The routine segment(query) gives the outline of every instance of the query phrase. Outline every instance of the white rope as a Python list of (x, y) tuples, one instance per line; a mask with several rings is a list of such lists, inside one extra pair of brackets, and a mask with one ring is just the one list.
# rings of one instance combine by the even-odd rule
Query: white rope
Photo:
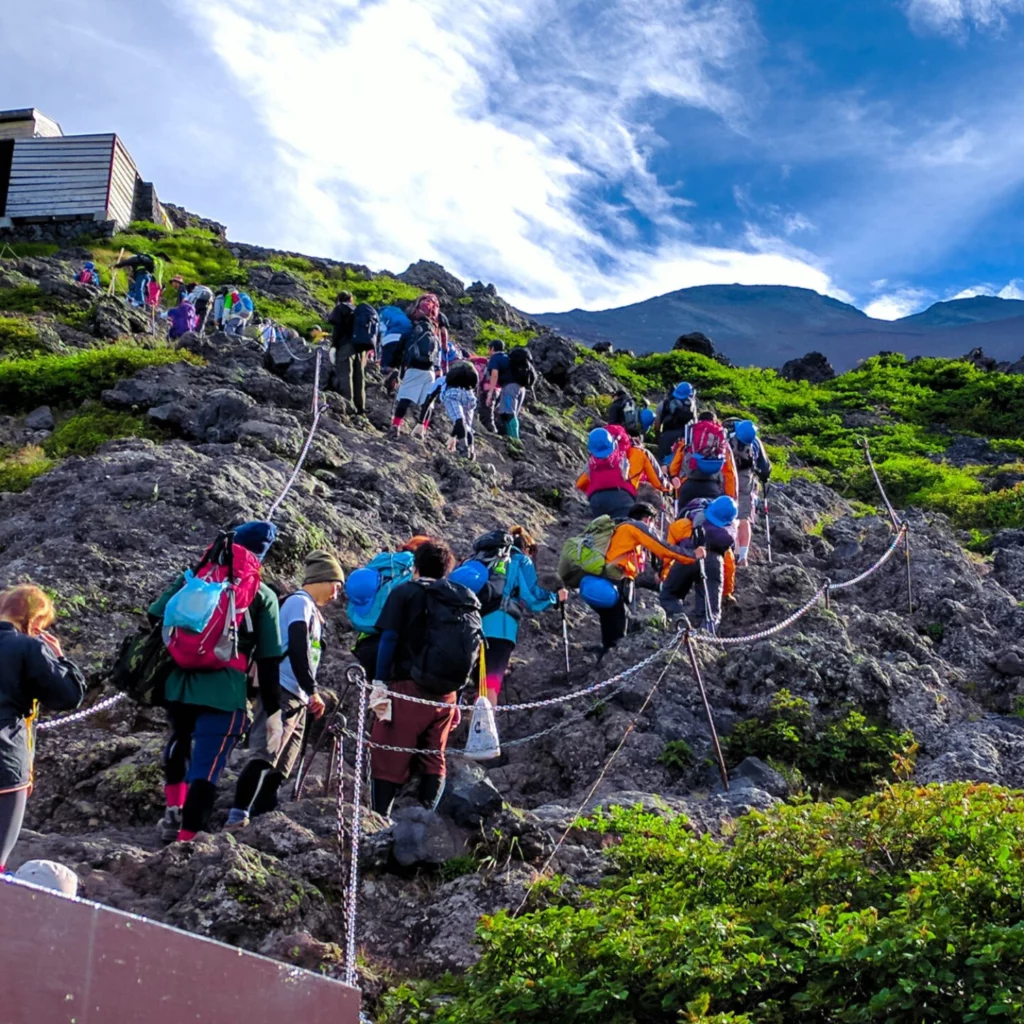
[(71, 725), (109, 709), (127, 698), (127, 693), (118, 693), (100, 701), (89, 708), (47, 721), (39, 723), (36, 727), (38, 731), (47, 731), (62, 728), (67, 725)]

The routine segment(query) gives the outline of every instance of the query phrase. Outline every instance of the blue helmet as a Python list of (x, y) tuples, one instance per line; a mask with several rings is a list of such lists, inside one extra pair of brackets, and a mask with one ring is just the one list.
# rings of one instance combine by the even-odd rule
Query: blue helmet
[(751, 420), (741, 420), (735, 424), (734, 432), (736, 437), (743, 445), (751, 445), (757, 437), (757, 427)]
[(677, 384), (673, 391), (673, 397), (681, 401), (685, 401), (692, 397), (694, 390), (691, 384), (687, 382), (682, 382)]
[(86, 270), (95, 270), (95, 264), (91, 261), (85, 261), (82, 267)]
[(615, 450), (615, 443), (609, 431), (603, 428), (596, 428), (591, 430), (588, 439), (588, 450), (590, 454), (596, 458), (607, 458), (611, 456)]
[(349, 576), (346, 586), (346, 596), (351, 603), (356, 606), (366, 606), (371, 604), (376, 596), (382, 584), (381, 574), (377, 570), (367, 566), (356, 569)]
[(735, 520), (738, 513), (738, 508), (736, 503), (731, 497), (724, 495), (717, 498), (705, 508), (705, 517), (707, 522), (716, 527), (727, 527)]
[(487, 582), (489, 578), (489, 570), (483, 563), (475, 559), (469, 559), (449, 574), (449, 581), (466, 587), (474, 593), (478, 593)]
[(640, 411), (640, 423), (643, 431), (646, 432), (652, 427), (655, 419), (655, 414), (650, 408), (645, 408)]

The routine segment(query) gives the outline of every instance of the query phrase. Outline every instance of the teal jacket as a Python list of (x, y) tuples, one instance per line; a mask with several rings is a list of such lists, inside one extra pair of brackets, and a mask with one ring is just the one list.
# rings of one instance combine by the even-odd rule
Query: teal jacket
[[(539, 613), (557, 604), (557, 594), (540, 587), (532, 560), (526, 555), (516, 550), (512, 555), (505, 587), (505, 594), (519, 603), (528, 612)], [(516, 643), (519, 623), (513, 616), (500, 609), (483, 617), (482, 623), (484, 638), (506, 640)]]

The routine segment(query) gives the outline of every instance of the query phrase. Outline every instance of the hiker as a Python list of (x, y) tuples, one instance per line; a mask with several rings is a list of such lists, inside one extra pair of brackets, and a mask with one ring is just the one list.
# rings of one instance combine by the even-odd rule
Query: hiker
[(580, 588), (580, 595), (598, 614), (601, 627), (601, 645), (598, 661), (626, 635), (629, 608), (633, 603), (635, 579), (646, 569), (647, 552), (666, 562), (682, 562), (688, 560), (685, 553), (663, 543), (651, 527), (659, 513), (647, 502), (637, 502), (630, 509), (626, 520), (618, 524), (607, 515), (596, 518), (581, 537), (569, 539), (563, 549), (558, 572), (566, 586)]
[(136, 268), (127, 295), (128, 304), (137, 308), (146, 306), (150, 290), (151, 283), (156, 284), (155, 278), (146, 270), (141, 268)]
[(737, 421), (728, 437), (735, 464), (737, 483), (738, 526), (736, 548), (736, 563), (743, 568), (747, 565), (752, 533), (752, 526), (760, 494), (765, 491), (772, 471), (772, 465), (759, 438), (756, 425), (750, 420)]
[(346, 586), (346, 613), (351, 626), (358, 634), (352, 652), (370, 680), (375, 674), (380, 635), (377, 624), (388, 597), (395, 587), (413, 579), (414, 571), (413, 556), (416, 549), (430, 537), (416, 534), (395, 552), (383, 552), (370, 561), (367, 565), (352, 572)]
[(213, 321), (215, 330), (222, 330), (225, 322), (225, 307), (229, 290), (228, 286), (221, 286), (216, 291), (213, 304)]
[[(732, 498), (723, 495), (713, 500), (698, 499), (684, 508), (681, 515), (669, 528), (668, 542), (687, 554), (686, 561), (663, 566), (660, 601), (669, 617), (683, 614), (684, 601), (692, 587), (696, 592), (696, 622), (704, 624), (712, 633), (716, 632), (720, 621), (723, 595), (731, 596), (735, 580), (734, 550), (737, 534), (737, 504)], [(706, 578), (710, 609), (706, 604), (702, 576)]]
[(179, 304), (167, 311), (166, 317), (170, 321), (171, 325), (168, 335), (169, 340), (175, 340), (187, 333), (197, 331), (199, 320), (195, 307), (186, 300), (182, 300)]
[(40, 587), (21, 583), (0, 592), (0, 869), (2, 873), (20, 834), (28, 798), (32, 791), (36, 720), (39, 706), (51, 710), (72, 710), (79, 707), (86, 693), (86, 681), (78, 667), (64, 656), (59, 641), (48, 631), (56, 617), (53, 601)]
[(606, 418), (608, 425), (614, 425), (621, 426), (633, 438), (640, 438), (645, 431), (641, 421), (641, 411), (632, 395), (625, 389), (619, 389), (609, 407)]
[(671, 460), (674, 447), (685, 435), (688, 427), (696, 418), (696, 394), (694, 388), (687, 382), (680, 382), (671, 390), (657, 407), (653, 426), (657, 443), (657, 459), (663, 465), (667, 465)]
[(180, 275), (175, 275), (170, 279), (169, 286), (173, 289), (178, 303), (185, 299), (189, 289), (185, 286), (184, 278)]
[(431, 407), (439, 398), (452, 424), (452, 428), (448, 442), (448, 450), (471, 460), (475, 459), (473, 424), (477, 405), (476, 393), (478, 382), (476, 370), (469, 361), (458, 361), (451, 364), (445, 376), (438, 379), (426, 399), (421, 411), (419, 424), (413, 429), (413, 436), (424, 437), (429, 429)]
[[(232, 546), (221, 536), (207, 551), (198, 571), (206, 564), (222, 568), (221, 576), (233, 575), (236, 580), (231, 608), (237, 610), (233, 624), (225, 614), (211, 619), (234, 643), (195, 648), (210, 629), (201, 634), (165, 628), (165, 642), (176, 665), (165, 682), (164, 694), (170, 731), (163, 757), (166, 811), (158, 829), (162, 841), (189, 841), (208, 827), (216, 795), (216, 787), (230, 754), (245, 731), (248, 670), (254, 661), (257, 668), (257, 683), (265, 708), (277, 706), (279, 663), (283, 654), (277, 596), (261, 579), (261, 566), (278, 532), (273, 523), (257, 520), (235, 527)], [(187, 584), (184, 572), (148, 609), (153, 621), (164, 620), (170, 600)], [(202, 667), (183, 669), (182, 660)], [(223, 600), (218, 607), (229, 607)]]
[(724, 428), (720, 425), (714, 412), (704, 410), (685, 438), (676, 443), (669, 469), (673, 485), (677, 493), (677, 507), (681, 509), (697, 498), (713, 499), (723, 494), (737, 500), (737, 477), (734, 457)]
[(508, 374), (508, 382), (502, 385), (497, 415), (497, 433), (515, 441), (519, 441), (519, 416), (525, 404), (529, 389), (534, 387), (538, 379), (538, 375), (533, 363), (531, 354), (526, 346), (516, 346), (507, 355), (509, 367)]
[(366, 405), (366, 365), (369, 352), (374, 351), (377, 343), (379, 324), (379, 318), (376, 309), (368, 303), (362, 302), (355, 306), (350, 292), (339, 292), (336, 304), (329, 317), (334, 329), (332, 343), (334, 350), (334, 383), (337, 390), (356, 415), (365, 415)]
[(149, 276), (149, 280), (147, 281), (143, 290), (145, 305), (154, 315), (160, 304), (163, 289), (159, 282), (155, 277)]
[(81, 269), (75, 277), (75, 281), (93, 287), (100, 288), (100, 278), (94, 262), (90, 261), (85, 261)]
[(380, 341), (379, 363), (381, 371), (385, 374), (384, 386), (387, 394), (392, 395), (398, 384), (402, 361), (404, 341), (412, 327), (412, 323), (406, 313), (396, 305), (387, 305), (378, 312)]
[(240, 338), (244, 336), (245, 327), (254, 313), (254, 305), (250, 297), (246, 292), (239, 290), (231, 290), (225, 297), (224, 303), (225, 333), (231, 336)]
[(205, 330), (206, 324), (213, 302), (213, 292), (208, 286), (193, 282), (186, 285), (185, 299), (192, 304), (195, 309), (198, 319), (197, 331), (201, 333)]
[[(568, 598), (568, 590), (563, 587), (553, 592), (539, 586), (534, 560), (537, 554), (537, 542), (523, 526), (515, 525), (507, 532), (513, 543), (509, 550), (507, 565), (501, 566), (504, 582), (498, 606), (489, 612), (485, 606), (482, 610), (482, 624), (485, 646), (486, 683), (491, 704), (497, 706), (503, 681), (516, 645), (520, 621), (525, 611), (536, 614), (564, 603)], [(489, 534), (477, 541), (474, 547), (474, 555), (480, 554), (480, 542), (495, 535)]]
[(485, 379), (482, 386), (485, 392), (483, 404), (481, 408), (481, 421), (487, 430), (493, 433), (498, 433), (496, 417), (503, 388), (511, 381), (509, 355), (505, 351), (504, 341), (497, 339), (488, 345), (489, 356), (485, 369)]
[(435, 384), (435, 365), (441, 345), (441, 340), (437, 332), (436, 321), (425, 315), (412, 317), (412, 326), (405, 339), (402, 361), (403, 371), (401, 383), (397, 391), (389, 438), (398, 439), (407, 413), (412, 406), (422, 409)]
[[(455, 564), (452, 552), (445, 542), (430, 538), (419, 545), (414, 554), (414, 579), (392, 589), (379, 618), (380, 639), (374, 682), (368, 705), (377, 718), (370, 737), (374, 743), (424, 751), (417, 754), (371, 748), (371, 799), (373, 811), (390, 818), (393, 802), (415, 766), (420, 775), (419, 800), (429, 808), (435, 810), (443, 794), (446, 771), (445, 752), (450, 731), (458, 723), (457, 692), (470, 680), (482, 643), (480, 603), (471, 591), (444, 578)], [(453, 706), (438, 707), (402, 700), (400, 694)]]
[(613, 426), (609, 428), (596, 428), (588, 435), (588, 450), (590, 457), (587, 468), (577, 479), (575, 486), (586, 495), (592, 516), (609, 515), (614, 519), (626, 518), (636, 501), (638, 487), (645, 481), (662, 493), (670, 493), (670, 488), (663, 482), (649, 453), (642, 446), (634, 447), (622, 427)]
[(285, 656), (280, 665), (278, 703), (265, 703), (262, 696), (258, 697), (249, 739), (249, 760), (240, 773), (226, 827), (230, 829), (246, 828), (251, 818), (276, 808), (278, 788), (291, 774), (299, 757), (308, 714), (318, 720), (325, 712), (325, 705), (317, 690), (316, 677), (322, 654), (324, 621), (322, 609), (338, 598), (344, 586), (344, 574), (338, 560), (328, 552), (317, 550), (307, 554), (302, 587), (280, 602), (280, 627)]

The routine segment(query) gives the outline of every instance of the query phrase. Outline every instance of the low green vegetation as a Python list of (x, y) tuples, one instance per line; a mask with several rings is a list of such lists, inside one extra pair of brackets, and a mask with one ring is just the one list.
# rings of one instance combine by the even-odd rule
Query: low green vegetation
[(12, 252), (15, 257), (50, 257), (59, 251), (60, 246), (54, 243), (40, 242), (5, 242), (0, 244), (0, 258), (10, 258)]
[(686, 819), (617, 809), (586, 826), (605, 835), (615, 873), (594, 888), (539, 887), (534, 902), (542, 907), (515, 919), (506, 913), (483, 918), (477, 934), (483, 957), (463, 978), (400, 987), (383, 1000), (385, 1024), (469, 1024), (511, 1022), (518, 1024), (676, 1024), (790, 1024), (794, 1021), (896, 1024), (941, 1024), (1024, 1019), (1024, 904), (1019, 896), (1024, 885), (1024, 795), (994, 786), (960, 783), (925, 788), (901, 783), (859, 800), (783, 805), (741, 818), (729, 838), (696, 835)]
[(45, 453), (54, 458), (62, 458), (72, 455), (85, 456), (93, 453), (106, 441), (122, 438), (140, 437), (158, 440), (165, 435), (154, 425), (140, 416), (108, 409), (98, 405), (89, 403), (72, 416), (58, 424), (43, 446)]
[(8, 358), (28, 355), (39, 350), (41, 344), (38, 332), (31, 322), (21, 317), (8, 317), (0, 316), (0, 357)]
[(35, 478), (48, 471), (54, 464), (41, 447), (34, 445), (17, 448), (0, 448), (0, 492), (19, 492), (25, 490)]
[(1024, 447), (1020, 437), (1024, 413), (1024, 376), (985, 373), (968, 362), (944, 359), (921, 359), (911, 362), (899, 354), (869, 358), (860, 367), (821, 385), (784, 380), (772, 370), (727, 367), (705, 356), (679, 352), (636, 358), (614, 355), (606, 360), (614, 375), (637, 394), (659, 399), (676, 382), (687, 379), (697, 387), (700, 399), (725, 415), (745, 414), (757, 420), (768, 437), (790, 438), (793, 447), (771, 446), (769, 450), (780, 464), (779, 479), (785, 481), (794, 471), (818, 477), (851, 498), (873, 503), (878, 495), (865, 463), (861, 439), (868, 436), (875, 461), (894, 502), (947, 512), (959, 526), (993, 529), (1019, 524), (1024, 516), (1024, 486), (990, 490), (978, 467), (959, 467), (941, 460), (951, 433), (976, 434), (995, 439), (996, 451), (1005, 452), (1011, 468)]
[(166, 348), (141, 349), (124, 345), (113, 345), (106, 348), (56, 355), (46, 355), (0, 362), (0, 409), (9, 412), (29, 411), (40, 405), (64, 406), (98, 398), (103, 390), (112, 387), (118, 380), (129, 377), (146, 366), (182, 361), (201, 363), (199, 358), (185, 351)]
[(476, 349), (478, 353), (485, 354), (492, 342), (499, 340), (503, 342), (506, 350), (525, 345), (536, 336), (536, 332), (531, 330), (519, 330), (494, 321), (485, 320), (481, 322), (476, 338)]
[(846, 791), (868, 789), (878, 778), (889, 774), (894, 758), (911, 759), (916, 751), (912, 734), (895, 730), (870, 721), (858, 710), (847, 707), (835, 718), (827, 719), (815, 714), (807, 701), (782, 688), (774, 695), (767, 709), (760, 717), (748, 719), (736, 725), (723, 744), (726, 760), (733, 766), (749, 755), (797, 770), (802, 778)]
[(657, 762), (673, 772), (683, 773), (694, 765), (694, 755), (690, 746), (685, 740), (674, 740), (666, 743), (662, 751), (657, 758)]

